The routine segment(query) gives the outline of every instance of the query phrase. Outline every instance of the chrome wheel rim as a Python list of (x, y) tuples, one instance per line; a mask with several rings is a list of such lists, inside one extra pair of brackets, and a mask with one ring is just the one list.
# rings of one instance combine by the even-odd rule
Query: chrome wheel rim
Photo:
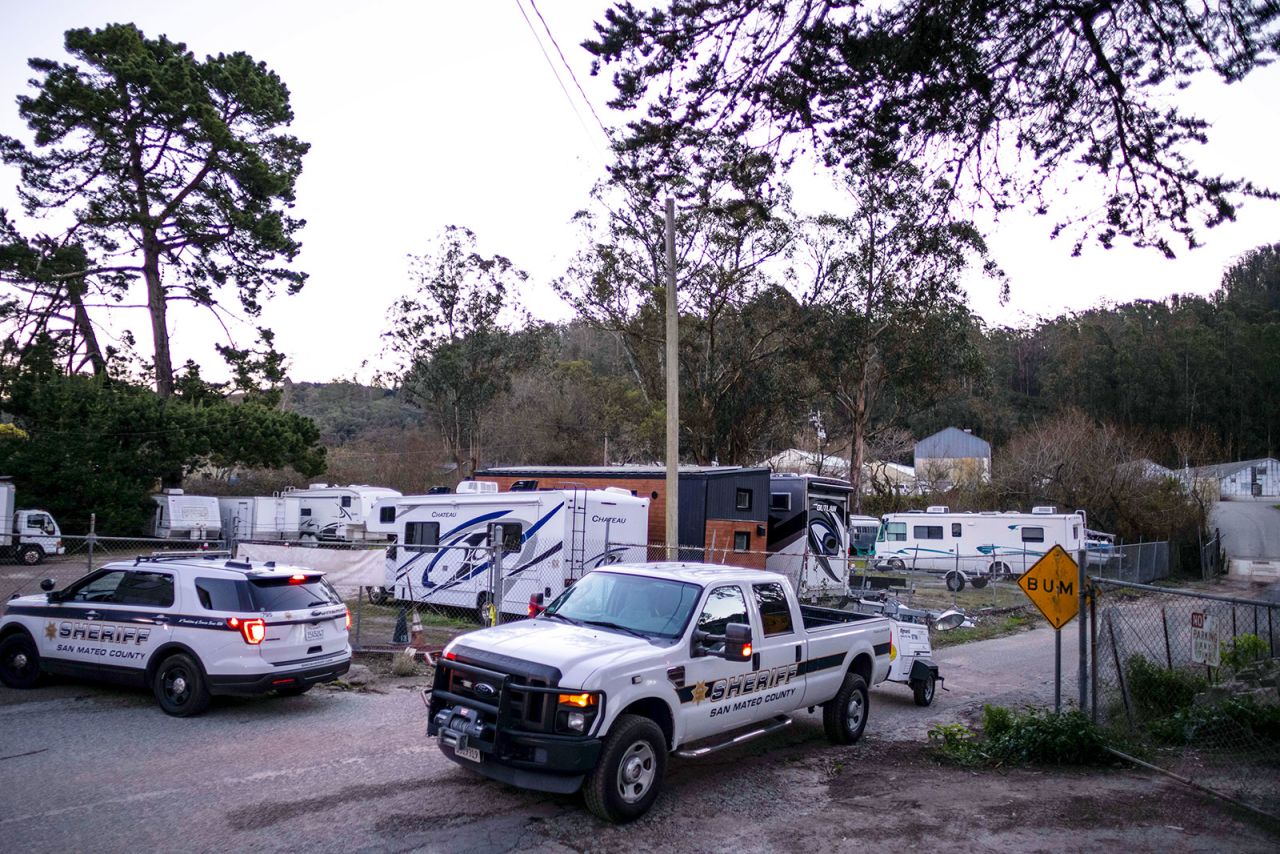
[(25, 653), (20, 652), (13, 656), (11, 664), (13, 669), (17, 671), (21, 671), (25, 669), (28, 662), (28, 658)]
[(619, 762), (616, 782), (619, 796), (625, 803), (634, 803), (642, 799), (652, 786), (656, 775), (656, 757), (650, 745), (643, 740), (630, 745)]
[(851, 732), (856, 732), (860, 727), (863, 720), (865, 709), (861, 692), (854, 691), (849, 702), (846, 715), (847, 719), (847, 724)]
[(181, 668), (173, 668), (166, 671), (163, 678), (164, 691), (167, 698), (176, 705), (184, 704), (189, 697), (190, 687), (185, 670)]

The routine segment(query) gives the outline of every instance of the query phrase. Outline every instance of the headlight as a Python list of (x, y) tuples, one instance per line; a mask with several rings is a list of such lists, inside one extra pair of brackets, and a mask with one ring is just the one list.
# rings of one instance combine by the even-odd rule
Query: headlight
[(593, 692), (558, 694), (555, 721), (555, 731), (572, 734), (586, 734), (599, 714), (601, 707), (601, 696)]
[(584, 714), (580, 712), (572, 712), (567, 715), (567, 726), (571, 729), (579, 732), (584, 731), (586, 724), (586, 718)]

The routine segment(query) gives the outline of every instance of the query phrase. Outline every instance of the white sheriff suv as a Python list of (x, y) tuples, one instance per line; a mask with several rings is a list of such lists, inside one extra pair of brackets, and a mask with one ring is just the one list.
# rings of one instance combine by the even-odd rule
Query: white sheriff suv
[(630, 821), (648, 810), (661, 789), (668, 754), (696, 758), (784, 727), (798, 710), (822, 708), (825, 733), (837, 745), (858, 740), (869, 717), (869, 688), (885, 679), (890, 669), (891, 641), (888, 618), (800, 605), (786, 577), (766, 571), (700, 564), (618, 564), (587, 573), (533, 619), (465, 634), (450, 642), (438, 664), (430, 694), (428, 731), (448, 758), (475, 772), (515, 786), (564, 794), (582, 789), (588, 808), (607, 821)]
[(43, 594), (9, 599), (0, 618), (0, 682), (12, 688), (33, 688), (43, 672), (149, 686), (162, 710), (173, 716), (191, 716), (204, 711), (212, 695), (303, 694), (315, 684), (335, 680), (350, 668), (351, 650), (348, 640), (350, 615), (340, 596), (318, 571), (303, 568), (188, 555), (176, 557), (144, 557), (106, 565), (56, 592), (52, 578), (42, 581)]

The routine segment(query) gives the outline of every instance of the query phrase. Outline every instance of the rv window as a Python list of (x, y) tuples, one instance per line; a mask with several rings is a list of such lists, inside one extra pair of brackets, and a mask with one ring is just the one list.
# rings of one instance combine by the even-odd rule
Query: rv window
[(736, 490), (736, 510), (745, 511), (752, 509), (752, 490), (740, 488)]
[(962, 523), (951, 523), (951, 536), (954, 538), (958, 538), (962, 536)]
[(770, 507), (774, 510), (782, 510), (787, 511), (791, 509), (791, 495), (788, 493), (772, 493), (770, 497)]
[(495, 523), (491, 526), (494, 530), (492, 535), (501, 537), (503, 548), (508, 554), (520, 551), (523, 543), (521, 522), (506, 522), (504, 523)]
[(300, 508), (299, 513), (300, 517), (310, 517), (312, 514), (312, 510), (308, 507), (303, 507), (305, 508)]
[(1078, 539), (1080, 534), (1079, 533), (1079, 525), (1075, 525), (1073, 528), (1073, 539)]
[(884, 528), (885, 532), (885, 540), (891, 542), (906, 541), (907, 526), (905, 522), (890, 522), (885, 524)]
[(917, 540), (943, 540), (943, 530), (942, 526), (914, 526), (913, 531), (913, 538)]
[(739, 531), (734, 533), (734, 551), (748, 551), (750, 547), (750, 532)]
[(793, 627), (789, 605), (781, 585), (776, 583), (752, 585), (757, 605), (760, 611), (764, 636), (768, 637), (785, 634), (791, 634)]
[(1022, 527), (1022, 542), (1044, 542), (1044, 529), (1041, 527)]
[(438, 545), (439, 540), (440, 524), (436, 522), (407, 522), (405, 528), (405, 541), (406, 551), (419, 552), (426, 550), (422, 548), (411, 548), (415, 546), (421, 547)]
[(342, 496), (340, 501), (341, 507), (345, 508), (349, 508), (352, 504), (352, 500), (350, 496)]
[(390, 524), (395, 522), (395, 506), (384, 506), (379, 509), (379, 522), (383, 524)]

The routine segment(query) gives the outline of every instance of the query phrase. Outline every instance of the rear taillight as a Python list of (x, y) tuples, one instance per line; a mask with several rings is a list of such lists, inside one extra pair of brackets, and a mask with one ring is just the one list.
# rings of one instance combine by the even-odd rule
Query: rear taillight
[(532, 618), (540, 615), (545, 609), (543, 602), (543, 594), (534, 594), (530, 596), (527, 613), (528, 617)]
[(350, 611), (348, 607), (345, 611), (345, 626), (348, 631), (351, 629), (352, 621)]
[(261, 644), (265, 637), (265, 622), (261, 619), (251, 619), (243, 620), (233, 617), (226, 621), (230, 628), (239, 630), (246, 643), (253, 645)]

